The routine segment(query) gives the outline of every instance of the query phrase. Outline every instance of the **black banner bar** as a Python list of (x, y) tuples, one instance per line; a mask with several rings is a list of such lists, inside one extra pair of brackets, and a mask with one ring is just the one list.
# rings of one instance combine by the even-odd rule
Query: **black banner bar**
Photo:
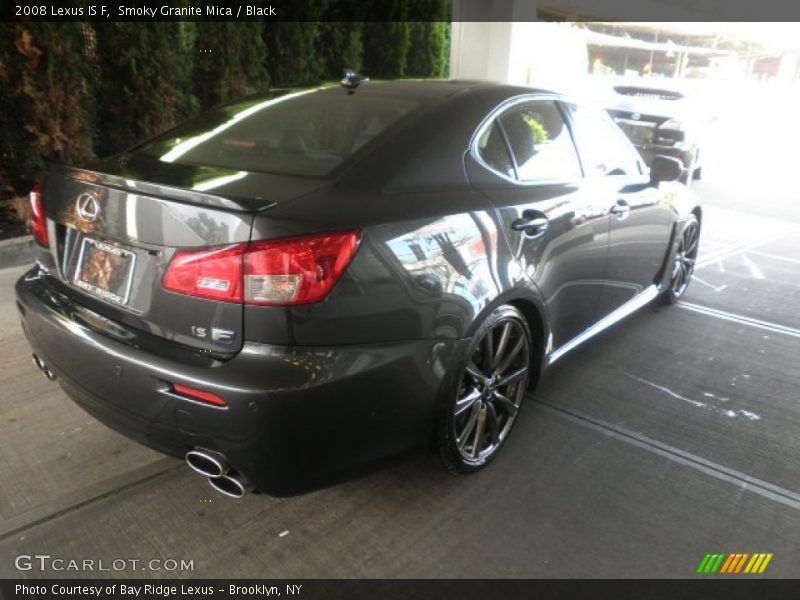
[(50, 600), (112, 598), (144, 600), (205, 599), (223, 600), (276, 598), (298, 600), (529, 600), (592, 598), (666, 600), (712, 599), (729, 600), (761, 598), (775, 600), (797, 598), (798, 580), (775, 580), (731, 578), (686, 580), (282, 580), (0, 580), (0, 596), (6, 600)]
[(528, 21), (532, 20), (688, 22), (785, 21), (800, 21), (800, 3), (790, 0), (645, 0), (313, 0), (306, 1), (292, 0), (4, 0), (0, 5), (0, 21), (76, 21), (99, 22), (129, 21), (144, 22), (173, 21), (254, 21), (298, 22), (327, 21), (383, 22), (424, 21)]

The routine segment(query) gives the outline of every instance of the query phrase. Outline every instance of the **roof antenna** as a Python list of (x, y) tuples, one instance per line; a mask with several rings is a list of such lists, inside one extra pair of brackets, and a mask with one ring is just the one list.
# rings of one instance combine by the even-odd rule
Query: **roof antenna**
[(369, 82), (369, 78), (357, 73), (351, 69), (343, 69), (344, 78), (339, 82), (341, 86), (348, 90), (348, 95), (352, 95), (360, 85), (364, 83)]

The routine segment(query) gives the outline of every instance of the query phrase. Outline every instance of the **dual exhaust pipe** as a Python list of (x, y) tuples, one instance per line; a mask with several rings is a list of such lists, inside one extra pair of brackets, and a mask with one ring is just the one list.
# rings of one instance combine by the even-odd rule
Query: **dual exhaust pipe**
[[(240, 498), (254, 489), (252, 485), (243, 474), (237, 472), (222, 454), (200, 448), (196, 448), (187, 452), (185, 456), (186, 462), (191, 469), (207, 478), (212, 488), (225, 495), (236, 498)], [(56, 375), (35, 352), (32, 356), (32, 364), (51, 381), (56, 380)]]
[(196, 448), (186, 453), (185, 458), (186, 462), (191, 469), (207, 478), (212, 488), (225, 495), (239, 499), (254, 488), (242, 473), (237, 472), (222, 454), (200, 448)]
[(41, 358), (35, 353), (32, 356), (32, 363), (39, 371), (43, 373), (48, 380), (53, 381), (56, 379), (56, 376)]

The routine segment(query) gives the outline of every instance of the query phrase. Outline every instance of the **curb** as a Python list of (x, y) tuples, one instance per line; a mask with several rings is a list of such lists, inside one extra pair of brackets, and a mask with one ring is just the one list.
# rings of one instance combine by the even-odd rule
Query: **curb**
[(33, 263), (35, 259), (35, 247), (31, 235), (27, 235), (0, 241), (0, 269), (19, 266)]

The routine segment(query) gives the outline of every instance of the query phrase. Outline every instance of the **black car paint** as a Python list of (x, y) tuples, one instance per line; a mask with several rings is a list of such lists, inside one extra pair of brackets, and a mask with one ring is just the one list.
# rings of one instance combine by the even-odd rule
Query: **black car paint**
[[(533, 364), (539, 372), (558, 349), (643, 289), (666, 283), (676, 227), (692, 211), (699, 211), (694, 196), (680, 184), (651, 184), (644, 176), (634, 180), (554, 182), (520, 185), (484, 167), (471, 150), (475, 132), (496, 108), (518, 97), (555, 97), (529, 88), (474, 82), (398, 83), (364, 85), (356, 93), (409, 95), (424, 104), (422, 111), (322, 179), (250, 172), (207, 193), (189, 190), (197, 182), (220, 176), (220, 170), (161, 163), (132, 153), (113, 158), (99, 172), (57, 167), (45, 174), (43, 188), (52, 248), (39, 250), (37, 266), (17, 282), (18, 305), (27, 337), (72, 399), (102, 421), (145, 444), (178, 456), (195, 446), (219, 450), (261, 490), (279, 495), (307, 489), (380, 460), (429, 445), (442, 398), (457, 376), (450, 367), (482, 319), (501, 303), (514, 303), (528, 319), (539, 349)], [(362, 242), (349, 268), (324, 302), (296, 307), (242, 306), (180, 296), (161, 289), (160, 278), (177, 246), (202, 246), (356, 228), (362, 230)], [(71, 216), (76, 197), (83, 189), (96, 192), (108, 217), (90, 233), (149, 255), (153, 273), (138, 312), (99, 301), (62, 280), (55, 260), (64, 237), (88, 230)], [(228, 400), (228, 408), (211, 407), (171, 394), (169, 383), (183, 383), (216, 393)], [(541, 238), (528, 239), (509, 225), (528, 209), (548, 216), (551, 226)], [(233, 346), (196, 339), (191, 328), (197, 325), (226, 327), (238, 333)], [(609, 210), (623, 196), (632, 210), (620, 221)], [(154, 211), (127, 210), (132, 199)]]

